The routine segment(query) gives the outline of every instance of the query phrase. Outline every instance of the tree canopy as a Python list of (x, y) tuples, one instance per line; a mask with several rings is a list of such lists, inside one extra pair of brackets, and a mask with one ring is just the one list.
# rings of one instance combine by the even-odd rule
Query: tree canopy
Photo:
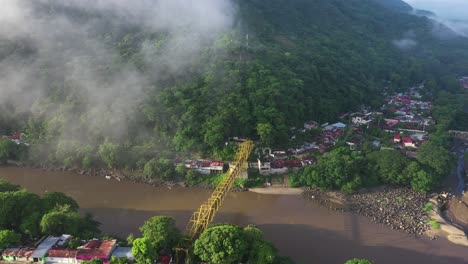
[(372, 264), (372, 262), (371, 261), (366, 259), (361, 259), (355, 258), (350, 260), (349, 260), (344, 263), (347, 264)]
[(17, 245), (20, 241), (21, 235), (13, 231), (7, 230), (0, 230), (0, 250), (5, 249), (9, 247)]
[(181, 234), (175, 225), (175, 221), (173, 218), (166, 216), (156, 216), (144, 222), (144, 225), (139, 228), (142, 233), (142, 237), (134, 239), (132, 245), (133, 243), (132, 251), (135, 258), (138, 262), (145, 263), (153, 263), (162, 251), (169, 251), (176, 246), (181, 238)]
[(43, 235), (55, 235), (70, 234), (84, 238), (91, 238), (99, 235), (99, 223), (93, 220), (92, 216), (88, 214), (82, 217), (78, 213), (79, 207), (76, 201), (62, 193), (49, 193), (41, 197), (31, 193), (24, 189), (20, 190), (18, 186), (13, 185), (4, 180), (0, 180), (0, 230), (8, 230), (19, 234), (25, 238), (33, 239)]
[(241, 228), (230, 225), (223, 225), (221, 226), (216, 226), (209, 228), (202, 233), (199, 239), (196, 240), (194, 244), (194, 253), (203, 261), (215, 264), (231, 264), (238, 263), (242, 261), (247, 251), (248, 245), (245, 238), (245, 235)]

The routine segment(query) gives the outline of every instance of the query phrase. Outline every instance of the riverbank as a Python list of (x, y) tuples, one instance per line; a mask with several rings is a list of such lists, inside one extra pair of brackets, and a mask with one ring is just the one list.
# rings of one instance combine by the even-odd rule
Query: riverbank
[(429, 213), (430, 219), (438, 224), (433, 224), (431, 229), (427, 231), (427, 235), (431, 237), (444, 237), (451, 242), (455, 244), (464, 246), (468, 248), (468, 239), (464, 231), (462, 226), (460, 226), (452, 220), (446, 219), (451, 217), (443, 213), (444, 208), (447, 206), (447, 196), (440, 196), (433, 198), (429, 201), (434, 205), (433, 208)]

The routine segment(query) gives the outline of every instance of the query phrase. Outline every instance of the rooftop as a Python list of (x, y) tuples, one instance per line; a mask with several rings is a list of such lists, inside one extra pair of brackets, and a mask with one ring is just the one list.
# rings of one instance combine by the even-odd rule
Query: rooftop
[(111, 252), (117, 244), (117, 240), (103, 240), (102, 242), (98, 240), (92, 240), (83, 246), (83, 248), (78, 251), (77, 256), (87, 257), (94, 256), (109, 256)]
[(409, 137), (403, 137), (402, 139), (404, 143), (411, 143), (414, 141)]
[(8, 248), (4, 250), (2, 254), (2, 256), (15, 256), (16, 254), (20, 249), (21, 248)]
[(16, 253), (16, 257), (23, 258), (27, 258), (31, 257), (35, 249), (36, 248), (30, 248), (24, 247), (26, 248), (22, 248)]
[(78, 252), (78, 250), (68, 249), (52, 249), (54, 250), (49, 250), (47, 257), (58, 258), (76, 258), (76, 256)]
[(56, 237), (50, 236), (44, 240), (37, 248), (33, 253), (32, 256), (34, 258), (41, 258), (45, 256), (50, 249), (60, 241), (60, 237)]
[(93, 249), (97, 248), (100, 244), (101, 242), (99, 240), (95, 239), (93, 240), (91, 240), (87, 242), (87, 243), (82, 246), (83, 249)]

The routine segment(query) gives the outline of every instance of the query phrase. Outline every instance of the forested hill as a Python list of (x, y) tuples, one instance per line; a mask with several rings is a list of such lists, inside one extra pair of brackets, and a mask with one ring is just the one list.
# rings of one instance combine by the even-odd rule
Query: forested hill
[(389, 84), (396, 90), (427, 79), (437, 81), (444, 90), (456, 86), (454, 77), (468, 70), (468, 41), (425, 17), (409, 15), (402, 1), (354, 0), (205, 0), (192, 4), (184, 0), (164, 1), (109, 1), (8, 0), (0, 13), (0, 21), (4, 27), (0, 29), (0, 133), (26, 132), (31, 144), (29, 159), (45, 164), (88, 167), (106, 164), (111, 167), (141, 168), (148, 160), (175, 152), (188, 151), (220, 155), (224, 142), (231, 136), (257, 138), (259, 134), (270, 144), (286, 145), (290, 127), (299, 126), (306, 120), (333, 121), (339, 113), (354, 109), (363, 103), (378, 106), (382, 87)]
[(396, 11), (408, 13), (413, 11), (413, 7), (411, 6), (407, 3), (401, 0), (374, 0), (375, 2), (380, 4), (383, 6), (393, 10)]

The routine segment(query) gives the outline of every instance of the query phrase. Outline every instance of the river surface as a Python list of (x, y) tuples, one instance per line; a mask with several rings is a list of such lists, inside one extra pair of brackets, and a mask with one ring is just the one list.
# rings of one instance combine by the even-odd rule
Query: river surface
[[(376, 264), (413, 263), (435, 264), (448, 263), (453, 264), (468, 263), (468, 248), (451, 244), (444, 239), (431, 241), (424, 237), (416, 237), (372, 222), (367, 218), (348, 213), (335, 213), (304, 200), (299, 196), (269, 195), (243, 192), (241, 193), (230, 193), (216, 218), (216, 222), (226, 222), (244, 225), (252, 223), (264, 231), (265, 237), (273, 242), (279, 249), (281, 254), (291, 256), (297, 263), (342, 264), (347, 259), (357, 257), (373, 259)], [(191, 214), (210, 194), (210, 190), (177, 188), (170, 191), (167, 187), (157, 188), (147, 185), (106, 179), (94, 176), (87, 176), (66, 172), (48, 172), (40, 170), (10, 167), (0, 168), (0, 177), (22, 186), (38, 194), (54, 191), (63, 192), (77, 200), (84, 212), (91, 212), (102, 224), (101, 228), (104, 232), (125, 237), (130, 233), (138, 234), (138, 228), (147, 219), (155, 215), (169, 215), (175, 218), (179, 227), (183, 230)]]

